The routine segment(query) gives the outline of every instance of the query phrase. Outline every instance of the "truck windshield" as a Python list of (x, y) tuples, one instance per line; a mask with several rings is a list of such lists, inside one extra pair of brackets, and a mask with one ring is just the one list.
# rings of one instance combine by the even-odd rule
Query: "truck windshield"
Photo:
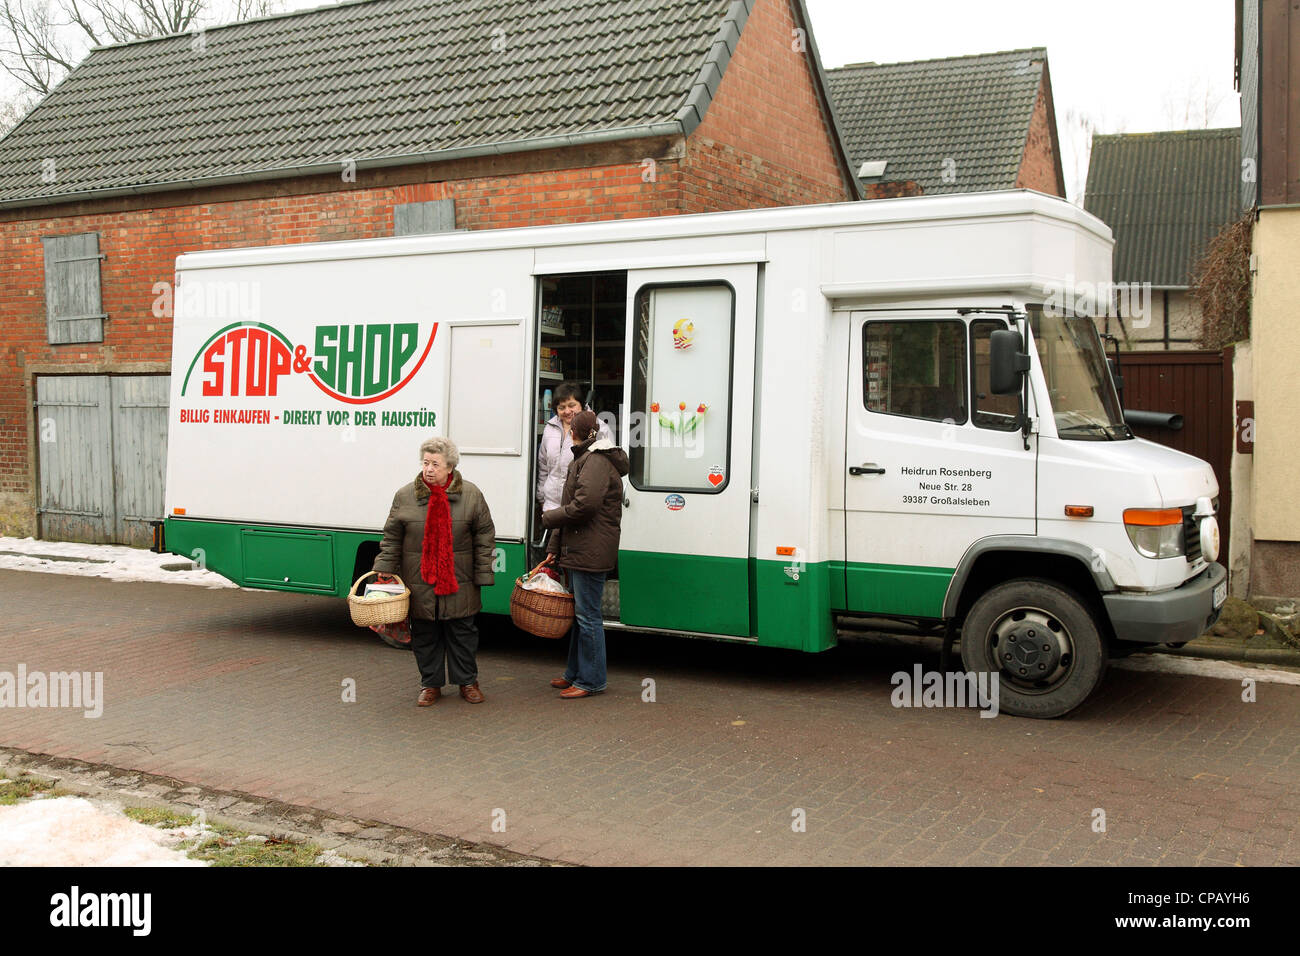
[(1134, 437), (1124, 421), (1101, 341), (1093, 319), (1086, 317), (1069, 317), (1033, 310), (1030, 314), (1031, 327), (1049, 393), (1058, 435), (1064, 440), (1116, 440)]

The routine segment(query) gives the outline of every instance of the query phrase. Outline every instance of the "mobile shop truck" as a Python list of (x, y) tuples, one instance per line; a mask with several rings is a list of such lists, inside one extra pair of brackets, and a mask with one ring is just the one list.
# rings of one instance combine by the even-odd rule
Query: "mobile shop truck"
[(394, 489), (416, 476), (420, 441), (437, 433), (459, 444), (461, 472), (484, 491), (497, 527), (496, 584), (482, 592), (485, 612), (507, 613), (512, 582), (542, 555), (535, 458), (554, 383), (563, 377), (590, 384), (592, 403), (630, 454), (618, 565), (605, 594), (606, 628), (689, 635), (814, 652), (834, 646), (839, 622), (854, 618), (959, 639), (967, 671), (998, 675), (1001, 710), (1024, 716), (1057, 717), (1080, 705), (1099, 684), (1108, 659), (1147, 644), (1188, 642), (1215, 621), (1226, 594), (1226, 573), (1217, 560), (1216, 478), (1206, 462), (1134, 437), (1125, 423), (1094, 321), (1058, 307), (1078, 290), (1109, 289), (1112, 239), (1105, 224), (1066, 202), (1026, 190), (193, 253), (178, 257), (165, 511), (154, 547), (192, 557), (243, 586), (343, 596), (373, 561)]

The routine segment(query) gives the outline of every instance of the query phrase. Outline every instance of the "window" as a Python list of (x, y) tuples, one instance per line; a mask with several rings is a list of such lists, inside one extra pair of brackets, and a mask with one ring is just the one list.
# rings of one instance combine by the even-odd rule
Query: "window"
[(634, 311), (632, 417), (629, 423), (630, 477), (637, 489), (719, 493), (726, 487), (729, 470), (731, 377), (734, 318), (734, 292), (728, 284), (710, 284), (643, 287), (636, 296)]
[(960, 424), (967, 419), (967, 389), (964, 322), (955, 321), (920, 320), (866, 322), (863, 328), (863, 393), (865, 407), (872, 412)]
[(394, 217), (394, 236), (402, 236), (428, 234), (455, 230), (455, 211), (453, 198), (423, 202), (399, 204), (393, 207)]
[(103, 320), (108, 316), (102, 311), (100, 262), (104, 257), (99, 251), (97, 232), (43, 238), (45, 265), (45, 295), (48, 340), (50, 344), (103, 342)]
[(975, 391), (972, 420), (977, 427), (1007, 431), (1016, 430), (1019, 426), (1020, 398), (1019, 394), (999, 395), (993, 393), (990, 386), (990, 336), (993, 331), (1007, 329), (1006, 323), (998, 320), (981, 319), (971, 322), (971, 372)]

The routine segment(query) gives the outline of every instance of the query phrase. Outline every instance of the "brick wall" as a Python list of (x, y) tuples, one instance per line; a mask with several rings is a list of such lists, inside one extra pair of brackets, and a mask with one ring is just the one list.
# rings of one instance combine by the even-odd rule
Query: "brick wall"
[(1017, 179), (1015, 184), (1017, 188), (1028, 188), (1065, 198), (1065, 187), (1057, 159), (1057, 146), (1054, 111), (1046, 69), (1044, 69)]
[(911, 180), (906, 181), (893, 181), (869, 183), (863, 185), (864, 198), (872, 200), (917, 196), (921, 196), (924, 192), (920, 184)]
[(817, 93), (805, 35), (796, 33), (796, 21), (789, 0), (758, 0), (702, 123), (687, 140), (682, 172), (683, 212), (843, 201), (853, 198), (846, 170), (837, 157), (830, 121)]

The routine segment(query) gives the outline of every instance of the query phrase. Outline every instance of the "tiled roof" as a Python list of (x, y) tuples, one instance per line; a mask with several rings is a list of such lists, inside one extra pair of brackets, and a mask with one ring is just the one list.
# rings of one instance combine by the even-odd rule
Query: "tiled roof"
[(838, 120), (856, 174), (864, 162), (889, 162), (880, 182), (916, 181), (926, 194), (995, 190), (1015, 187), (1047, 57), (1044, 47), (1006, 52), (902, 63), (853, 65), (826, 71)]
[(1114, 277), (1117, 282), (1149, 282), (1156, 286), (1187, 287), (1191, 270), (1209, 238), (1240, 216), (1240, 128), (1094, 136), (1084, 198), (1084, 208), (1110, 225), (1115, 238)]
[(53, 197), (94, 195), (340, 168), (346, 159), (364, 165), (437, 159), (483, 151), (502, 152), (579, 142), (692, 132), (721, 76), (754, 0), (366, 0), (129, 44), (97, 48), (0, 143), (0, 204), (40, 203)]

